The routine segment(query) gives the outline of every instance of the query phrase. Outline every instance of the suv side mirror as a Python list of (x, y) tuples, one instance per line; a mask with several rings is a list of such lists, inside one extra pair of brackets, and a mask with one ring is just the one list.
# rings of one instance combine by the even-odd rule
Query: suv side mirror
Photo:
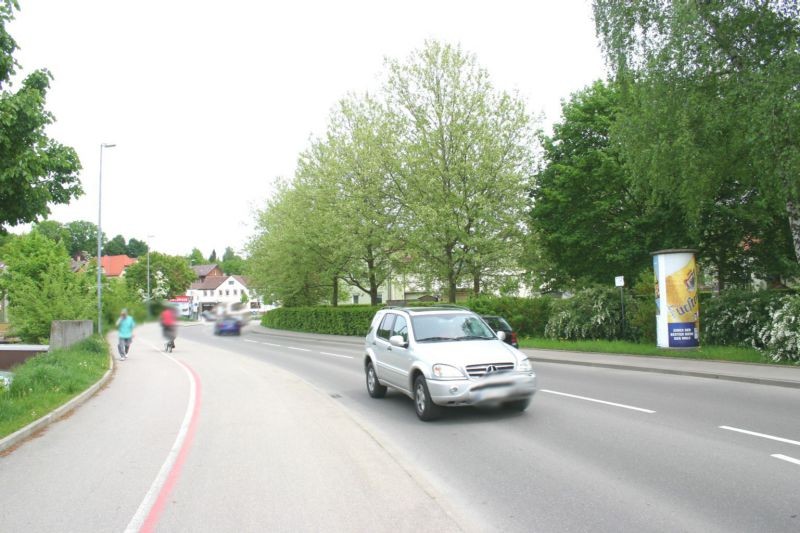
[(505, 331), (499, 330), (501, 331), (497, 331), (496, 335), (501, 341), (505, 341), (507, 337)]
[(389, 342), (392, 346), (405, 348), (407, 347), (407, 343), (401, 335), (395, 335), (390, 337)]

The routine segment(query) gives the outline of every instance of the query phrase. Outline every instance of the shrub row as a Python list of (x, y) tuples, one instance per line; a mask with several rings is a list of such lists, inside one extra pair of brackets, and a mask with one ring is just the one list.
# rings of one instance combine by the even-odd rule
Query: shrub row
[[(593, 287), (578, 291), (573, 297), (565, 299), (549, 298), (480, 297), (470, 299), (466, 306), (479, 314), (503, 316), (521, 337), (543, 337), (568, 340), (623, 340), (651, 343), (656, 342), (655, 307), (653, 298), (626, 291), (624, 298), (625, 317), (623, 322), (621, 296), (615, 288)], [(700, 295), (702, 344), (754, 347), (776, 362), (800, 362), (800, 296), (770, 291), (729, 291), (719, 295)], [(262, 324), (271, 328), (342, 335), (365, 335), (374, 314), (381, 307), (359, 306), (280, 308), (263, 315)]]
[(364, 306), (352, 306), (330, 307), (316, 306), (318, 307), (283, 307), (272, 310), (263, 315), (261, 322), (265, 327), (288, 330), (338, 335), (344, 335), (365, 336), (376, 311), (382, 307)]

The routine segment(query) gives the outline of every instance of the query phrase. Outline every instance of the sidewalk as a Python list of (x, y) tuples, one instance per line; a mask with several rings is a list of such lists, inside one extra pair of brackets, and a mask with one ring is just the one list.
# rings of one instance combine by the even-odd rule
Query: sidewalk
[(800, 388), (800, 367), (790, 366), (747, 363), (650, 356), (623, 355), (525, 348), (521, 350), (528, 354), (534, 362), (568, 364), (680, 375), (744, 382), (787, 387)]

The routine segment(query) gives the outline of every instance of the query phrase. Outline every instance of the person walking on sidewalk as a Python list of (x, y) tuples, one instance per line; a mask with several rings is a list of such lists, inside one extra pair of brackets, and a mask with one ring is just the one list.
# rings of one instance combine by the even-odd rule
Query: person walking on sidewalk
[(120, 360), (126, 360), (133, 337), (133, 330), (136, 324), (132, 317), (128, 315), (127, 310), (123, 308), (116, 323), (118, 330), (118, 338), (119, 336), (118, 348)]

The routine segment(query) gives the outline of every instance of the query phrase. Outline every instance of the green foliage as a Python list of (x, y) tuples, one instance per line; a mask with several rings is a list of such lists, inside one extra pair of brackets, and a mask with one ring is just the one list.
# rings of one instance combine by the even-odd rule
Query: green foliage
[(127, 276), (118, 279), (104, 278), (102, 297), (103, 299), (103, 315), (104, 330), (108, 331), (115, 322), (123, 308), (127, 308), (129, 313), (139, 323), (143, 322), (147, 316), (147, 308), (140, 296), (135, 290), (131, 288), (126, 279)]
[(269, 311), (262, 316), (262, 325), (270, 328), (338, 335), (365, 336), (369, 328), (372, 319), (381, 306), (354, 306), (326, 307), (320, 306), (318, 307), (282, 307)]
[[(196, 278), (195, 274), (184, 257), (176, 256), (171, 256), (157, 252), (150, 252), (150, 279), (151, 295), (153, 299), (166, 298), (171, 298), (177, 295), (182, 295)], [(126, 269), (126, 279), (130, 288), (140, 294), (142, 301), (147, 298), (148, 271), (147, 260), (141, 260)]]
[(518, 335), (525, 337), (542, 337), (552, 309), (554, 304), (554, 299), (549, 297), (526, 298), (512, 297), (499, 297), (481, 296), (470, 298), (467, 302), (467, 306), (476, 313), (483, 315), (497, 315), (506, 319)]
[(108, 345), (104, 340), (96, 336), (87, 339), (68, 348), (36, 356), (14, 368), (14, 378), (11, 385), (8, 389), (0, 387), (0, 438), (14, 432), (53, 410), (97, 382), (108, 369)]
[(127, 255), (127, 245), (125, 239), (122, 235), (116, 235), (116, 236), (103, 245), (103, 255), (107, 255), (111, 256), (116, 255)]
[(0, 94), (0, 232), (4, 231), (5, 226), (36, 221), (50, 213), (49, 204), (66, 204), (83, 193), (78, 176), (81, 166), (75, 149), (64, 146), (46, 136), (47, 127), (54, 122), (54, 117), (45, 108), (45, 101), (52, 77), (46, 69), (36, 70), (23, 79), (17, 91), (8, 90), (18, 65), (13, 57), (17, 45), (5, 28), (13, 18), (13, 11), (19, 7), (16, 1), (4, 0), (0, 4), (0, 87), (4, 88)]
[(616, 84), (598, 82), (572, 95), (570, 101), (562, 103), (562, 120), (554, 126), (553, 137), (543, 137), (545, 168), (536, 175), (530, 221), (529, 249), (538, 247), (538, 253), (528, 260), (528, 268), (536, 273), (542, 286), (556, 288), (587, 284), (610, 284), (618, 274), (632, 280), (650, 264), (650, 251), (681, 245), (687, 231), (682, 225), (683, 213), (677, 204), (667, 201), (649, 205), (630, 184), (630, 175), (620, 154), (619, 146), (609, 136), (619, 111), (620, 91)]
[(770, 313), (769, 320), (766, 325), (760, 332), (761, 340), (766, 347), (765, 351), (774, 362), (791, 362), (796, 364), (800, 363), (800, 295), (785, 296), (781, 301), (781, 305), (773, 309)]
[(716, 345), (746, 346), (764, 349), (765, 345), (760, 333), (770, 321), (771, 312), (780, 307), (780, 294), (772, 291), (728, 290), (719, 294), (700, 299), (701, 327), (701, 342)]
[(72, 273), (70, 266), (70, 261), (63, 246), (35, 232), (11, 240), (2, 250), (8, 268), (0, 277), (0, 284), (8, 293), (10, 321), (15, 334), (27, 342), (48, 343), (51, 321), (56, 320), (92, 319), (96, 301), (93, 280), (85, 273)]
[(751, 271), (763, 276), (796, 274), (800, 253), (800, 150), (796, 135), (800, 124), (800, 95), (795, 84), (800, 67), (800, 9), (797, 2), (741, 0), (722, 2), (686, 2), (594, 0), (595, 22), (612, 70), (623, 87), (621, 112), (611, 132), (631, 173), (634, 187), (652, 201), (673, 197), (684, 207), (692, 232), (688, 236), (698, 242), (704, 260), (712, 264), (722, 285), (749, 279)]
[(148, 245), (144, 242), (135, 238), (131, 238), (128, 242), (126, 248), (126, 255), (132, 258), (137, 258), (144, 257), (146, 254), (148, 249)]
[(246, 265), (246, 260), (236, 254), (231, 247), (226, 247), (220, 266), (223, 272), (227, 275), (241, 275), (245, 273)]
[[(640, 334), (631, 327), (626, 328), (623, 332), (621, 309), (621, 299), (618, 289), (604, 287), (591, 287), (577, 292), (573, 297), (556, 301), (545, 329), (545, 336), (554, 339), (579, 340), (595, 340), (599, 339), (612, 340), (627, 338), (636, 339)], [(626, 316), (635, 304), (629, 295), (625, 302)], [(625, 321), (630, 327), (630, 319)]]
[(189, 260), (190, 264), (195, 266), (198, 265), (206, 264), (206, 260), (201, 251), (197, 248), (193, 248), (190, 254), (187, 259)]

